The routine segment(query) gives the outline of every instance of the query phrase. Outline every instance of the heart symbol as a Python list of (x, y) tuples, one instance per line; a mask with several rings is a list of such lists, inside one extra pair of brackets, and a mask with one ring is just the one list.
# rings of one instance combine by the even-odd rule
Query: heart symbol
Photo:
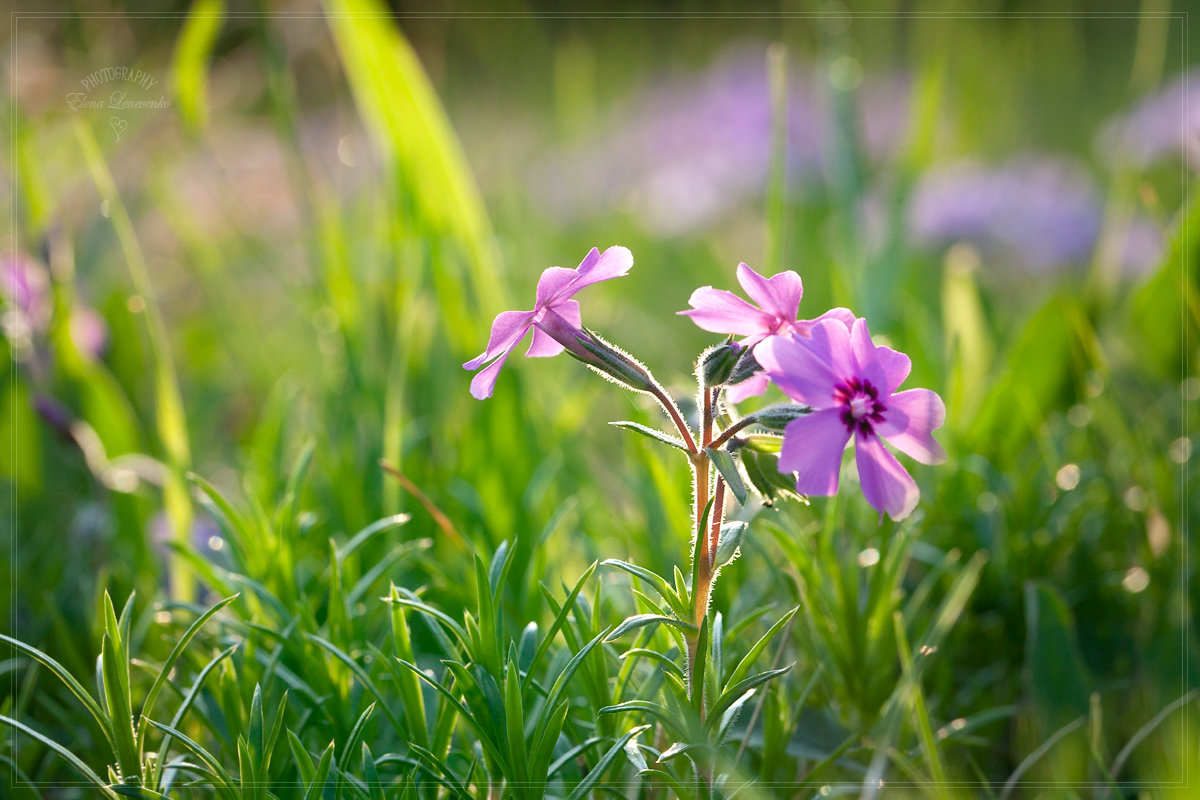
[(110, 118), (110, 126), (113, 128), (117, 135), (117, 141), (119, 141), (121, 133), (124, 133), (128, 126), (128, 122), (121, 118), (113, 116), (115, 117)]

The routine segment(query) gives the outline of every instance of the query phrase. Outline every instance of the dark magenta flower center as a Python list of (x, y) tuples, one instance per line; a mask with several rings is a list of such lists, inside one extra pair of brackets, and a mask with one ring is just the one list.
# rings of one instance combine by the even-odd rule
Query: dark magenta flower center
[(852, 435), (857, 430), (866, 436), (873, 432), (873, 425), (884, 421), (885, 406), (878, 399), (878, 390), (868, 381), (852, 378), (847, 381), (836, 385), (834, 391), (834, 398), (842, 410), (840, 418)]

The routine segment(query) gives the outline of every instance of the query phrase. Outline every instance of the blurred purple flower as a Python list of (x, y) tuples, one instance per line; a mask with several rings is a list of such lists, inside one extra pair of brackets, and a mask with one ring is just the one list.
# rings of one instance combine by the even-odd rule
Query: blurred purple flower
[[(575, 148), (540, 156), (533, 178), (536, 196), (543, 199), (549, 212), (568, 220), (625, 207), (650, 229), (670, 235), (687, 232), (719, 218), (746, 201), (760, 196), (767, 186), (771, 156), (771, 103), (765, 56), (756, 48), (740, 48), (723, 56), (701, 74), (670, 77), (644, 90), (602, 124), (594, 136)], [(788, 77), (787, 152), (786, 172), (794, 184), (820, 176), (830, 125), (826, 98), (816, 88), (821, 82), (808, 70), (794, 69)], [(870, 158), (881, 159), (899, 145), (898, 131), (906, 130), (907, 96), (899, 78), (890, 78), (863, 87), (860, 98), (860, 119), (864, 150)]]
[(50, 281), (46, 270), (36, 261), (24, 254), (19, 253), (14, 256), (5, 256), (0, 263), (0, 290), (13, 310), (20, 314), (23, 322), (31, 332), (43, 332), (49, 324), (53, 307), (50, 289)]
[(987, 167), (968, 161), (933, 170), (920, 181), (910, 202), (908, 224), (916, 241), (928, 244), (943, 244), (959, 241), (971, 241), (985, 248), (999, 248), (1034, 269), (1046, 269), (1083, 261), (1091, 255), (1101, 226), (1101, 207), (1092, 181), (1081, 171), (1064, 162), (1044, 157), (1021, 157), (997, 167)]
[(1178, 76), (1158, 91), (1144, 98), (1128, 111), (1113, 117), (1105, 124), (1097, 140), (1097, 153), (1112, 166), (1127, 160), (1136, 166), (1143, 167), (1175, 154), (1184, 153), (1191, 169), (1200, 168), (1200, 70), (1193, 70)]
[(896, 521), (907, 517), (916, 506), (920, 491), (909, 474), (884, 445), (884, 441), (922, 463), (933, 464), (946, 460), (945, 452), (931, 434), (944, 423), (945, 407), (939, 395), (927, 389), (915, 389), (894, 393), (910, 373), (911, 360), (902, 353), (872, 343), (865, 319), (856, 319), (851, 329), (835, 318), (813, 323), (810, 339), (777, 336), (766, 339), (757, 349), (755, 354), (769, 376), (791, 398), (812, 408), (812, 412), (786, 425), (779, 461), (780, 472), (797, 474), (797, 491), (805, 495), (830, 496), (837, 493), (843, 451), (852, 436), (855, 441), (856, 463), (864, 496), (882, 517), (885, 511)]
[(1165, 252), (1167, 235), (1161, 226), (1144, 217), (1135, 217), (1129, 224), (1125, 231), (1119, 260), (1124, 274), (1134, 277), (1148, 274), (1161, 260)]
[[(225, 541), (219, 526), (212, 518), (204, 514), (199, 514), (192, 519), (189, 544), (201, 555), (209, 558), (224, 549)], [(169, 551), (169, 545), (174, 539), (171, 522), (165, 511), (160, 510), (152, 514), (147, 523), (149, 538), (155, 549), (165, 556)]]
[(480, 400), (491, 397), (498, 374), (507, 358), (531, 330), (535, 333), (526, 357), (547, 357), (557, 355), (565, 349), (560, 339), (579, 329), (582, 323), (579, 303), (572, 297), (587, 285), (625, 275), (633, 265), (633, 257), (629, 250), (620, 246), (611, 246), (602, 253), (594, 247), (576, 269), (551, 267), (542, 272), (537, 286), (535, 306), (532, 311), (506, 311), (495, 317), (487, 347), (483, 353), (462, 365), (466, 370), (475, 370), (488, 363), (471, 381), (471, 395)]
[(102, 357), (107, 346), (109, 333), (107, 325), (101, 315), (93, 309), (82, 305), (77, 305), (71, 312), (69, 324), (71, 339), (77, 350), (85, 359), (95, 361)]

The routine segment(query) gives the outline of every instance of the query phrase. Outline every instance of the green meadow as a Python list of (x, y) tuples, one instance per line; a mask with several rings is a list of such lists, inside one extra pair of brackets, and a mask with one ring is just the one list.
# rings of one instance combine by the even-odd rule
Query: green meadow
[[(687, 798), (1190, 798), (1200, 778), (1200, 672), (1193, 525), (1200, 508), (1194, 424), (1200, 404), (1199, 83), (1186, 5), (994, 2), (927, 9), (906, 3), (617, 7), (583, 13), (517, 3), (431, 9), (349, 0), (302, 4), (175, 2), (153, 12), (115, 0), (14, 11), (5, 62), (3, 307), (0, 368), (0, 534), (6, 590), (0, 594), (0, 796), (16, 798)], [(697, 356), (728, 339), (680, 315), (698, 286), (738, 292), (739, 261), (768, 276), (792, 269), (803, 279), (802, 320), (839, 306), (869, 320), (872, 339), (911, 358), (908, 381), (944, 400), (943, 464), (898, 456), (921, 498), (899, 521), (873, 507), (848, 449), (835, 496), (803, 496), (777, 464), (789, 435), (755, 411), (790, 400), (776, 387), (734, 405), (715, 377), (697, 391)], [(497, 313), (534, 308), (541, 272), (618, 244), (633, 253), (628, 275), (585, 288), (578, 298), (585, 329), (633, 356), (658, 382), (635, 392), (583, 365), (596, 351), (528, 359), (516, 348), (485, 401), (472, 397), (465, 362), (483, 352)]]

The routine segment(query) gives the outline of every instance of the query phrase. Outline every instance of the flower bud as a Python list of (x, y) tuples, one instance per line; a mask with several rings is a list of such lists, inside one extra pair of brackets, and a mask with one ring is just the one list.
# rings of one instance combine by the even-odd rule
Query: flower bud
[(698, 359), (697, 373), (706, 387), (716, 387), (725, 384), (729, 379), (744, 350), (742, 346), (731, 340), (706, 349)]
[(580, 345), (590, 354), (591, 358), (582, 360), (597, 371), (609, 377), (616, 382), (636, 391), (650, 392), (656, 383), (644, 366), (630, 355), (590, 331), (585, 331), (585, 335), (579, 338)]
[(746, 349), (734, 367), (726, 382), (727, 385), (734, 385), (742, 382), (750, 378), (756, 373), (760, 371), (761, 367), (753, 355), (753, 350)]
[(811, 409), (807, 406), (793, 403), (780, 403), (763, 408), (753, 413), (756, 423), (770, 431), (782, 432), (790, 422), (810, 413)]

